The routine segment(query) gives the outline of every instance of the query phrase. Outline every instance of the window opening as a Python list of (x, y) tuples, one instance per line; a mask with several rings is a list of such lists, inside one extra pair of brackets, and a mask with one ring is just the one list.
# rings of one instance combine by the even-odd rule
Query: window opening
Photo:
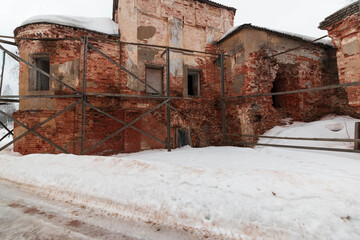
[(146, 67), (146, 83), (152, 87), (155, 89), (153, 89), (146, 85), (146, 93), (150, 94), (159, 95), (159, 93), (162, 94), (163, 90), (163, 73), (162, 68), (148, 67)]
[(187, 78), (188, 84), (188, 93), (187, 91), (188, 96), (200, 96), (200, 80), (199, 82), (200, 77), (200, 73), (196, 71), (190, 71), (189, 69), (188, 74), (188, 80)]
[[(49, 77), (40, 72), (36, 70), (31, 68), (30, 72), (29, 91), (45, 91), (49, 90)], [(50, 57), (41, 55), (42, 56), (32, 56), (32, 62), (34, 65), (48, 74), (50, 74)]]

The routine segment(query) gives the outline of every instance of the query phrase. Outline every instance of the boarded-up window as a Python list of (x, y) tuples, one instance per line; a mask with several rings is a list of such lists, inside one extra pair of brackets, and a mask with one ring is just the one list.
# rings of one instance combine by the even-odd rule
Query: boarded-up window
[(190, 70), (189, 68), (187, 76), (187, 87), (188, 87), (187, 91), (187, 95), (190, 96), (200, 96), (200, 72), (197, 70)]
[[(146, 82), (147, 84), (146, 89), (146, 93), (160, 95), (162, 94), (163, 90), (162, 91), (163, 85), (163, 72), (161, 67), (146, 67)], [(147, 86), (150, 85), (151, 87)]]
[[(45, 91), (49, 90), (49, 77), (38, 71), (32, 68), (30, 68), (29, 77), (29, 91)], [(38, 68), (44, 71), (45, 73), (50, 74), (50, 59), (49, 55), (32, 55), (30, 59), (32, 64), (33, 64)]]

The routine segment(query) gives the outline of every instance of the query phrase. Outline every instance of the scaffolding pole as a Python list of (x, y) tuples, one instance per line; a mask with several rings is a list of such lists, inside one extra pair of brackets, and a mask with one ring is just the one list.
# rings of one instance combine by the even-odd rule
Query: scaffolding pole
[(3, 56), (2, 60), (3, 58), (2, 65), (1, 73), (0, 86), (0, 97), (2, 93), (3, 80), (4, 76), (5, 61), (6, 59), (6, 53), (7, 52), (3, 51)]
[(221, 71), (221, 96), (222, 114), (222, 123), (223, 141), (223, 145), (227, 144), (226, 143), (226, 131), (227, 133), (226, 126), (226, 114), (225, 95), (225, 80), (224, 61), (224, 54), (222, 54), (220, 55)]
[[(167, 93), (168, 101), (170, 101), (171, 100), (170, 95), (170, 49), (168, 46), (166, 49), (166, 69), (167, 83), (166, 85), (167, 89)], [(168, 104), (167, 107), (167, 148), (169, 152), (170, 152), (172, 148), (171, 133), (171, 110)]]
[(86, 123), (86, 104), (87, 98), (86, 100), (87, 74), (87, 65), (88, 45), (88, 38), (86, 35), (84, 38), (84, 58), (83, 67), (82, 94), (82, 119), (81, 138), (81, 154), (83, 155), (85, 149), (86, 131), (85, 133)]

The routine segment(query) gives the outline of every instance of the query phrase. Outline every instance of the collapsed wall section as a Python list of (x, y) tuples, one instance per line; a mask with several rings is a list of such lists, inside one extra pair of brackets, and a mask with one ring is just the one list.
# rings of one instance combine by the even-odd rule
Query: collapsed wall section
[[(290, 121), (313, 121), (327, 114), (342, 114), (354, 111), (347, 105), (347, 97), (344, 90), (328, 90), (305, 93), (285, 94), (273, 96), (264, 96), (244, 98), (235, 98), (239, 96), (254, 95), (298, 90), (338, 84), (335, 55), (331, 47), (318, 45), (277, 34), (266, 30), (249, 27), (245, 28), (219, 44), (219, 47), (229, 55), (226, 61), (226, 92), (228, 97), (235, 97), (228, 100), (227, 106), (228, 132), (243, 135), (260, 135), (274, 126)], [(301, 46), (305, 45), (300, 49), (276, 56), (273, 56), (278, 53)], [(257, 138), (244, 138), (243, 140), (255, 142)]]

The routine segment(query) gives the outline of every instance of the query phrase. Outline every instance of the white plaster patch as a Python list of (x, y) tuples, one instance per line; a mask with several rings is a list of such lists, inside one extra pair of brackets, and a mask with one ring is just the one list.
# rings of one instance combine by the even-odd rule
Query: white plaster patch
[(179, 59), (178, 57), (171, 59), (170, 67), (170, 71), (171, 75), (177, 77), (181, 77), (183, 74), (183, 60), (180, 55)]

